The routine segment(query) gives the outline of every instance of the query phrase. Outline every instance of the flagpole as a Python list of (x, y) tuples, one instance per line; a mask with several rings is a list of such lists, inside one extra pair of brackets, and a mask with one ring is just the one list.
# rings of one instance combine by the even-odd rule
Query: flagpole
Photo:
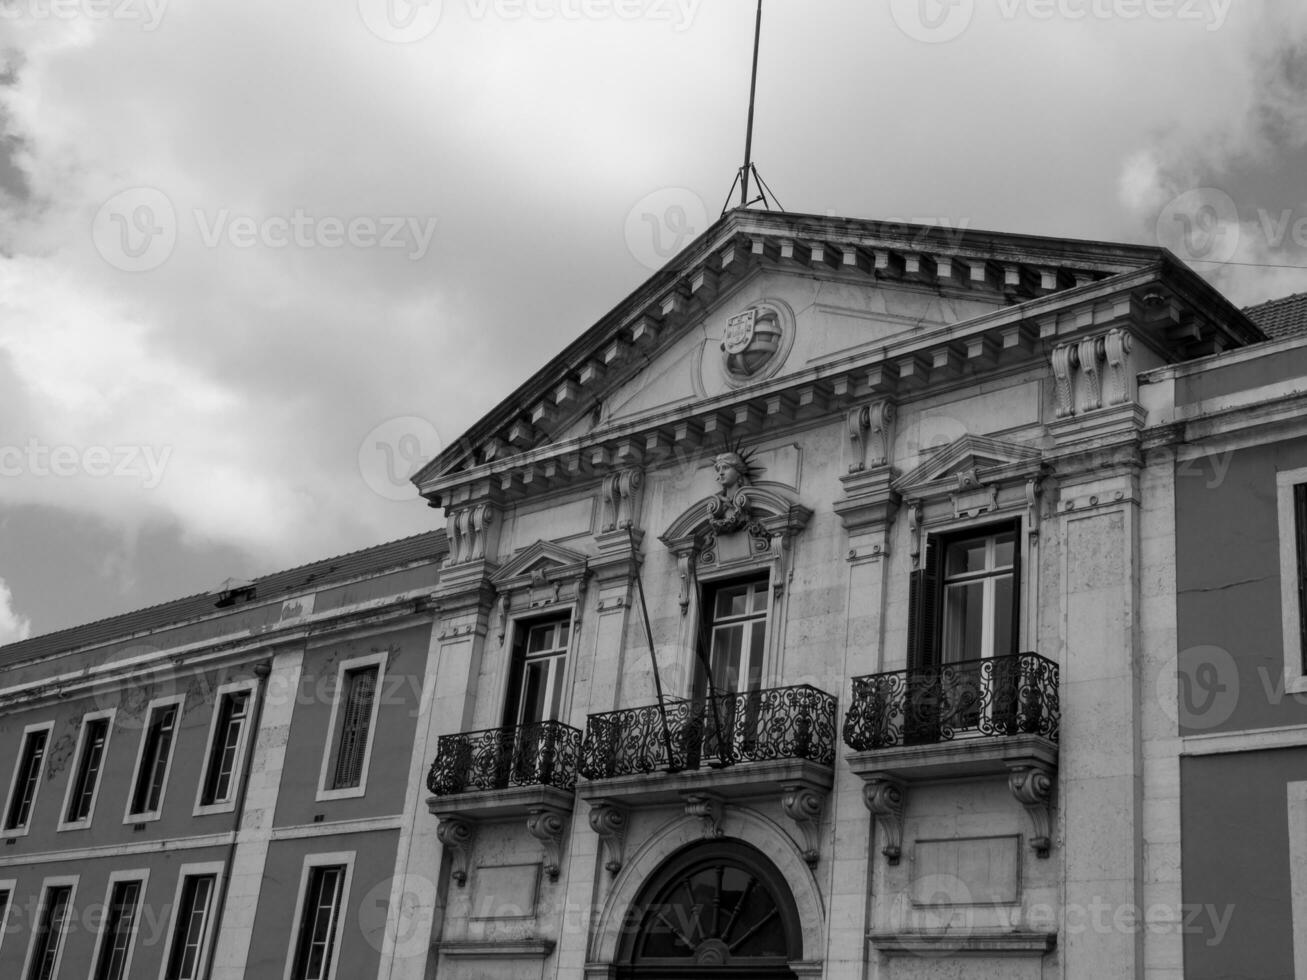
[(752, 146), (754, 123), (756, 88), (758, 68), (762, 11), (762, 0), (758, 0), (756, 17), (754, 46), (748, 115), (744, 164), (741, 170), (741, 207), (748, 207), (749, 180), (752, 167)]
[[(642, 617), (653, 670), (653, 675), (668, 769), (673, 769), (674, 763), (670, 734), (656, 653), (639, 565), (634, 563), (636, 584), (642, 613)], [(636, 556), (636, 548), (631, 524), (627, 528), (633, 562)]]

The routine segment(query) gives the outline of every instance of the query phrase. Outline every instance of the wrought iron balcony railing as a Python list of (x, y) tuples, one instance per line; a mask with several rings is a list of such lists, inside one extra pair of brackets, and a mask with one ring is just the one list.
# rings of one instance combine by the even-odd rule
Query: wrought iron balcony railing
[(905, 745), (919, 745), (949, 741), (961, 736), (1002, 737), (1023, 734), (1040, 735), (1054, 742), (1058, 740), (1060, 716), (1057, 664), (1035, 654), (1021, 654), (939, 665), (854, 678), (854, 698), (845, 719), (843, 734), (847, 746), (862, 751)]
[(833, 765), (836, 733), (836, 698), (808, 685), (726, 694), (692, 700), (665, 698), (662, 709), (657, 705), (590, 715), (581, 752), (580, 773), (591, 780), (664, 771), (677, 772), (701, 767), (776, 760), (808, 760), (824, 765)]
[(520, 726), (441, 736), (438, 743), (437, 754), (427, 777), (427, 787), (436, 796), (447, 796), (475, 790), (503, 789), (509, 787), (549, 786), (570, 791), (575, 786), (582, 732), (556, 720)]

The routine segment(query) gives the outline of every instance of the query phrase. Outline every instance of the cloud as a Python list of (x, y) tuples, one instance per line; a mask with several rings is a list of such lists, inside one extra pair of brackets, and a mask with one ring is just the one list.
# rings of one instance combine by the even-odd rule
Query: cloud
[(0, 578), (0, 645), (16, 642), (28, 638), (31, 632), (31, 624), (27, 618), (19, 614), (13, 609), (11, 592), (4, 580)]

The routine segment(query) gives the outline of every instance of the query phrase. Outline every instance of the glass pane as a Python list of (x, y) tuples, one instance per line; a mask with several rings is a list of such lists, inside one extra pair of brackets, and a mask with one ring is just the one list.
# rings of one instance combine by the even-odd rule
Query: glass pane
[(737, 686), (740, 674), (741, 655), (744, 638), (744, 624), (714, 628), (711, 662), (713, 667), (713, 678), (716, 688), (720, 691), (725, 692), (738, 690)]
[(714, 618), (719, 620), (725, 618), (743, 615), (749, 611), (748, 596), (749, 586), (733, 586), (718, 590), (715, 603)]
[(981, 538), (955, 543), (948, 547), (945, 574), (950, 577), (973, 572), (983, 571), (986, 567), (986, 538)]
[(767, 606), (767, 588), (768, 582), (757, 582), (753, 587), (753, 600), (752, 611), (756, 613), (765, 613)]
[(1013, 576), (1009, 574), (995, 579), (995, 606), (994, 617), (995, 629), (993, 655), (1002, 656), (1015, 652), (1014, 638), (1013, 607)]
[(759, 690), (761, 686), (761, 670), (763, 659), (763, 652), (765, 637), (765, 628), (763, 623), (755, 622), (751, 624), (749, 657), (747, 675), (748, 684), (747, 690)]
[(1015, 543), (1015, 535), (1012, 531), (995, 536), (995, 551), (994, 568), (1012, 567), (1013, 562)]
[(945, 662), (955, 662), (983, 657), (983, 581), (947, 585), (945, 595), (945, 632), (943, 652)]
[(526, 665), (522, 700), (523, 704), (520, 724), (529, 724), (544, 720), (544, 698), (546, 694), (546, 684), (549, 660), (544, 659), (531, 662)]
[(548, 664), (549, 676), (548, 687), (551, 692), (548, 713), (545, 720), (555, 720), (561, 717), (561, 704), (563, 687), (562, 677), (564, 658), (560, 656), (549, 659)]

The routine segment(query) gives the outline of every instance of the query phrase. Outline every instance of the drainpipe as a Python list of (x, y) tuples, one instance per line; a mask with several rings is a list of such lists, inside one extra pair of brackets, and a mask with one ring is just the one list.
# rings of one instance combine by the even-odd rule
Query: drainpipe
[(267, 683), (271, 670), (271, 661), (262, 661), (255, 664), (253, 670), (258, 680), (251, 731), (236, 801), (232, 836), (219, 886), (209, 950), (204, 971), (204, 980), (211, 980), (235, 856), (239, 834), (242, 826), (244, 809), (255, 749), (260, 729)]

